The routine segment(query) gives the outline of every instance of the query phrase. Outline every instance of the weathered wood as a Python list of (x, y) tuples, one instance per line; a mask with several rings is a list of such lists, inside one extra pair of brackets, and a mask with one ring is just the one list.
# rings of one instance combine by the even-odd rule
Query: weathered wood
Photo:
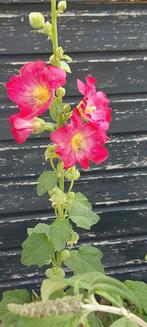
[[(85, 192), (85, 194), (93, 204), (95, 206), (129, 203), (133, 205), (138, 201), (145, 201), (147, 194), (147, 172), (144, 170), (133, 170), (133, 172), (127, 171), (125, 173), (121, 171), (120, 173), (110, 172), (105, 172), (102, 174), (92, 172), (91, 174), (85, 172), (82, 176), (80, 181), (75, 184), (75, 191)], [(38, 198), (36, 192), (36, 181), (33, 179), (24, 179), (20, 180), (12, 180), (8, 182), (6, 181), (0, 183), (0, 213), (5, 214), (24, 212), (30, 212), (43, 210), (50, 209), (50, 204), (48, 201), (47, 196), (45, 197)]]
[[(38, 176), (43, 169), (49, 169), (49, 163), (44, 161), (44, 153), (48, 143), (50, 139), (46, 138), (42, 140), (28, 140), (25, 144), (21, 145), (17, 145), (16, 143), (0, 142), (0, 161), (1, 179), (14, 178), (30, 177), (34, 177)], [(109, 170), (124, 170), (127, 168), (143, 168), (147, 167), (146, 152), (147, 136), (146, 134), (142, 134), (120, 135), (116, 136), (110, 136), (110, 140), (107, 146), (109, 153), (109, 159), (100, 166), (92, 165), (92, 171)]]
[[(105, 207), (97, 209), (97, 211), (100, 215), (101, 218), (98, 224), (93, 227), (90, 232), (85, 230), (79, 229), (80, 234), (82, 242), (88, 240), (92, 243), (95, 239), (100, 240), (106, 240), (113, 237), (114, 239), (128, 236), (147, 234), (147, 222), (146, 218), (147, 212), (147, 205), (145, 204), (138, 203), (132, 206), (128, 204), (124, 204), (123, 206), (119, 206)], [(33, 227), (39, 223), (51, 223), (53, 220), (53, 214), (49, 214), (47, 211), (40, 213), (36, 212), (31, 215), (29, 214), (15, 215), (3, 216), (0, 220), (0, 244), (1, 250), (12, 249), (16, 249), (21, 247), (22, 242), (26, 239), (27, 235), (27, 228)]]
[[(143, 236), (142, 237), (138, 236), (130, 237), (126, 239), (112, 239), (92, 242), (92, 244), (96, 246), (103, 251), (104, 255), (103, 260), (105, 263), (105, 268), (116, 270), (117, 267), (122, 269), (129, 265), (130, 268), (137, 265), (142, 264), (147, 268), (147, 264), (145, 264), (144, 257), (146, 253), (145, 248), (147, 245), (147, 237)], [(5, 281), (9, 281), (9, 283), (13, 281), (20, 281), (24, 279), (26, 280), (33, 275), (33, 278), (41, 277), (44, 269), (40, 269), (36, 266), (32, 267), (26, 267), (20, 264), (20, 256), (21, 250), (9, 250), (7, 251), (1, 251), (0, 256), (0, 282)], [(9, 260), (5, 260), (7, 254)], [(90, 244), (90, 242), (87, 243)]]
[[(147, 93), (146, 84), (147, 58), (145, 55), (140, 53), (131, 55), (130, 54), (104, 55), (93, 54), (91, 55), (87, 54), (83, 55), (74, 55), (74, 61), (71, 66), (72, 71), (72, 75), (68, 75), (67, 95), (72, 96), (79, 95), (77, 88), (76, 82), (77, 78), (84, 80), (86, 75), (89, 74), (94, 75), (97, 79), (97, 85), (106, 92), (110, 94), (122, 94)], [(9, 78), (13, 74), (18, 73), (18, 69), (23, 65), (24, 61), (19, 62), (14, 59), (13, 62), (14, 63), (1, 60), (0, 68), (1, 72), (1, 76), (0, 93), (2, 98), (6, 98), (6, 92), (3, 85)], [(48, 57), (41, 56), (42, 60)], [(30, 57), (29, 58), (25, 60), (27, 62)]]
[[(71, 52), (88, 52), (99, 51), (138, 50), (147, 49), (147, 35), (146, 31), (147, 27), (147, 9), (146, 5), (139, 5), (135, 7), (131, 6), (126, 7), (125, 5), (111, 6), (91, 5), (91, 2), (82, 2), (83, 5), (77, 3), (76, 9), (69, 4), (69, 11), (62, 16), (59, 21), (60, 38), (60, 42), (66, 51)], [(34, 11), (34, 5), (24, 4), (17, 6), (9, 5), (9, 8), (1, 5), (0, 11), (1, 23), (1, 38), (1, 54), (48, 53), (52, 46), (46, 40), (44, 36), (33, 33), (30, 32), (30, 27), (28, 21), (28, 14), (32, 11)], [(48, 16), (48, 4), (43, 2), (35, 6), (35, 11), (42, 11)]]
[[(147, 89), (146, 85), (147, 75), (147, 19), (147, 5), (143, 4), (127, 4), (129, 0), (120, 5), (113, 1), (101, 0), (94, 1), (74, 0), (69, 0), (68, 12), (61, 18), (59, 23), (61, 43), (74, 59), (72, 66), (73, 75), (68, 77), (69, 83), (67, 90), (68, 99), (73, 105), (81, 99), (76, 87), (76, 78), (84, 79), (86, 74), (92, 74), (97, 78), (99, 88), (109, 93), (113, 110), (113, 120), (110, 132), (111, 140), (108, 146), (110, 154), (108, 161), (101, 166), (92, 166), (90, 170), (81, 173), (81, 181), (76, 183), (75, 190), (84, 192), (94, 205), (94, 210), (101, 213), (101, 221), (89, 232), (79, 230), (81, 237), (81, 242), (94, 244), (104, 251), (104, 264), (108, 273), (121, 279), (129, 278), (140, 279), (147, 281), (147, 265), (144, 260), (147, 249), (147, 169), (146, 151), (147, 129)], [(48, 60), (51, 48), (42, 35), (30, 33), (30, 27), (28, 23), (28, 13), (32, 11), (43, 11), (46, 15), (48, 8), (48, 0), (0, 0), (1, 47), (0, 76), (0, 100), (1, 104), (0, 127), (1, 134), (0, 149), (0, 210), (1, 214), (0, 221), (0, 291), (5, 289), (19, 287), (38, 288), (43, 275), (42, 271), (35, 267), (28, 268), (20, 265), (20, 249), (21, 243), (26, 237), (27, 228), (35, 226), (39, 222), (50, 222), (53, 218), (53, 213), (47, 197), (38, 198), (36, 192), (36, 179), (43, 169), (48, 167), (43, 160), (43, 153), (48, 140), (47, 134), (37, 138), (31, 138), (24, 144), (20, 146), (14, 143), (9, 131), (8, 116), (16, 111), (16, 105), (7, 100), (4, 82), (13, 74), (27, 61), (39, 59)]]

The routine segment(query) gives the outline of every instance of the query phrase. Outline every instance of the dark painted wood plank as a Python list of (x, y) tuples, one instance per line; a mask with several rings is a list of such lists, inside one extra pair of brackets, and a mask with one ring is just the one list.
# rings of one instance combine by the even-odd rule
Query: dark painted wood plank
[[(72, 70), (72, 74), (68, 75), (67, 94), (69, 96), (79, 96), (76, 83), (77, 78), (84, 79), (87, 74), (91, 74), (97, 78), (97, 84), (99, 88), (112, 95), (117, 94), (123, 94), (146, 93), (146, 82), (147, 60), (147, 56), (144, 54), (125, 54), (125, 56), (121, 54), (113, 55), (108, 54), (102, 55), (94, 54), (94, 52), (91, 56), (87, 54), (83, 55), (74, 56), (74, 61), (71, 66)], [(4, 84), (9, 78), (13, 74), (18, 73), (18, 69), (23, 65), (24, 61), (19, 62), (13, 58), (13, 62), (8, 62), (4, 59), (5, 60), (1, 60), (0, 68), (1, 72), (1, 76), (0, 93), (2, 98), (6, 98), (6, 91), (4, 88)], [(47, 59), (47, 57), (42, 56), (41, 59)], [(32, 58), (33, 57), (28, 57), (28, 60)], [(37, 57), (34, 57), (34, 61)]]
[[(126, 6), (105, 6), (101, 7), (101, 5), (91, 6), (91, 2), (84, 4), (81, 6), (77, 1), (77, 7), (73, 8), (69, 5), (69, 11), (61, 17), (59, 21), (60, 41), (65, 50), (69, 52), (86, 52), (99, 51), (138, 50), (147, 49), (147, 35), (146, 31), (147, 27), (147, 10), (146, 6), (141, 5), (136, 8), (132, 6), (126, 8)], [(48, 53), (51, 47), (44, 37), (35, 33), (31, 33), (28, 21), (28, 14), (32, 11), (34, 11), (34, 5), (27, 5), (22, 4), (22, 6), (10, 7), (1, 6), (1, 54), (36, 53)], [(43, 3), (41, 4), (35, 5), (35, 11), (42, 11), (48, 16), (48, 3)]]
[[(105, 172), (102, 174), (95, 173), (90, 174), (85, 172), (83, 176), (80, 181), (75, 184), (75, 191), (79, 191), (84, 193), (95, 206), (128, 203), (132, 203), (132, 205), (138, 201), (145, 201), (147, 194), (147, 172), (142, 170), (133, 170), (133, 172), (123, 172), (117, 173)], [(4, 182), (0, 184), (0, 210), (1, 214), (11, 213), (30, 212), (50, 209), (50, 204), (48, 201), (47, 196), (45, 197), (38, 198), (36, 192), (36, 183), (34, 179), (29, 180), (25, 179), (13, 181)]]
[[(123, 237), (129, 235), (139, 235), (147, 233), (147, 206), (139, 203), (132, 207), (130, 206), (116, 207), (99, 209), (98, 212), (101, 218), (98, 224), (93, 227), (90, 231), (86, 231), (79, 229), (80, 235), (82, 241), (89, 240), (92, 244), (96, 239), (100, 240), (111, 238), (116, 238)], [(53, 218), (53, 214), (50, 214), (46, 212), (38, 214), (37, 212), (32, 215), (23, 215), (13, 216), (12, 217), (11, 213), (9, 217), (4, 217), (0, 219), (0, 250), (12, 249), (16, 248), (21, 247), (22, 242), (26, 239), (27, 235), (27, 228), (32, 227), (39, 223), (48, 223), (50, 224)]]
[[(103, 257), (103, 261), (105, 268), (113, 269), (120, 268), (118, 267), (124, 268), (128, 265), (133, 268), (134, 265), (138, 265), (140, 264), (146, 265), (146, 272), (147, 270), (147, 263), (145, 264), (144, 257), (146, 253), (147, 243), (147, 235), (142, 237), (134, 237), (136, 238), (131, 237), (126, 239), (119, 239), (102, 241), (91, 243), (96, 246), (103, 251), (104, 255)], [(16, 281), (23, 279), (27, 280), (29, 276), (34, 278), (40, 277), (43, 270), (45, 269), (39, 269), (36, 266), (32, 267), (26, 267), (20, 264), (20, 250), (11, 250), (7, 251), (0, 252), (0, 282), (8, 280), (9, 282)], [(7, 257), (10, 260), (6, 260)], [(91, 242), (86, 242), (89, 244)]]
[[(147, 117), (147, 94), (137, 94), (135, 95), (130, 95), (110, 96), (111, 102), (111, 106), (113, 110), (112, 115), (112, 121), (110, 130), (110, 134), (118, 133), (133, 132), (143, 132), (147, 131), (147, 123), (146, 125)], [(1, 140), (12, 140), (13, 138), (10, 132), (10, 128), (8, 120), (10, 115), (18, 111), (15, 104), (9, 101), (0, 99), (0, 122)], [(77, 98), (77, 97), (73, 98), (66, 98), (71, 103), (73, 107), (79, 103), (81, 97)], [(47, 113), (47, 115), (43, 115), (48, 122), (49, 117)], [(48, 136), (47, 134), (43, 134), (39, 137), (43, 138)], [(34, 135), (32, 135), (32, 138), (37, 137)]]
[[(1, 170), (0, 178), (5, 179), (9, 178), (34, 177), (38, 176), (43, 169), (49, 169), (49, 163), (44, 161), (44, 154), (46, 147), (49, 142), (48, 138), (41, 140), (34, 140), (33, 142), (30, 140), (23, 145), (18, 145), (14, 143), (0, 142), (0, 172)], [(112, 136), (107, 146), (109, 153), (109, 157), (106, 162), (99, 166), (93, 165), (92, 168), (93, 171), (108, 170), (124, 170), (128, 168), (140, 168), (147, 167), (147, 157), (146, 153), (147, 135), (145, 134), (135, 135), (133, 134), (129, 135), (125, 135)], [(11, 157), (11, 160), (8, 159)]]

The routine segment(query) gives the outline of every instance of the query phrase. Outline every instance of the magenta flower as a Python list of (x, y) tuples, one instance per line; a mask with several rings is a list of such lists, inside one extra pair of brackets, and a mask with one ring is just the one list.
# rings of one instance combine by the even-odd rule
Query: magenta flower
[(15, 140), (18, 144), (21, 144), (25, 142), (27, 138), (32, 134), (30, 133), (35, 133), (33, 134), (40, 132), (41, 129), (44, 122), (43, 120), (36, 117), (25, 116), (24, 117), (22, 113), (17, 113), (19, 114), (14, 114), (10, 116), (9, 121), (11, 125), (11, 133), (12, 133)]
[(106, 160), (108, 156), (108, 152), (106, 148), (102, 146), (101, 139), (101, 131), (99, 135), (99, 130), (93, 125), (89, 122), (87, 123), (83, 123), (82, 119), (78, 110), (74, 108), (73, 114), (71, 118), (71, 123), (65, 125), (65, 126), (61, 127), (55, 132), (51, 133), (50, 137), (52, 142), (57, 145), (56, 152), (63, 161), (65, 169), (66, 169), (78, 163), (83, 167), (81, 168), (87, 169), (90, 164), (90, 160), (97, 164), (99, 164)]
[(8, 96), (11, 100), (17, 104), (20, 110), (24, 115), (33, 114), (34, 116), (38, 116), (44, 113), (50, 106), (54, 96), (55, 92), (60, 86), (64, 86), (66, 82), (66, 73), (62, 69), (55, 67), (46, 65), (45, 62), (39, 60), (34, 62), (30, 62), (24, 65), (20, 70), (19, 75), (15, 75), (11, 77), (9, 82), (6, 83), (7, 93), (8, 91)]
[(78, 89), (83, 96), (84, 94), (84, 97), (80, 105), (80, 108), (82, 111), (83, 116), (89, 121), (90, 121), (96, 125), (99, 125), (99, 127), (106, 131), (109, 129), (109, 124), (111, 120), (111, 113), (112, 109), (108, 107), (110, 102), (105, 93), (100, 91), (98, 92), (97, 93), (95, 85), (96, 83), (96, 79), (90, 76), (86, 76), (86, 84), (79, 80), (77, 81)]

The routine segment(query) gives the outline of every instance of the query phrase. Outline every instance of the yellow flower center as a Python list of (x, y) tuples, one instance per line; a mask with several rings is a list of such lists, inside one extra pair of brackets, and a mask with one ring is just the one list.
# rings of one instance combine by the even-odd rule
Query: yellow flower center
[(48, 90), (47, 86), (39, 85), (37, 85), (34, 90), (33, 93), (33, 97), (36, 105), (39, 106), (40, 106), (46, 103), (49, 99), (51, 94), (49, 88)]
[(86, 112), (91, 113), (97, 108), (94, 106), (90, 106), (86, 108)]
[(82, 147), (83, 149), (84, 143), (84, 136), (80, 133), (78, 133), (74, 135), (71, 141), (71, 145), (73, 150), (76, 151), (81, 149)]

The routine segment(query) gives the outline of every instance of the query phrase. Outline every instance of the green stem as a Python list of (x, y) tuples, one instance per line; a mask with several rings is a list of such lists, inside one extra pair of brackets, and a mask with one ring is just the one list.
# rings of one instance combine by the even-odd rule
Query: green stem
[(52, 23), (52, 35), (53, 51), (55, 62), (55, 64), (58, 68), (60, 65), (59, 60), (57, 56), (58, 42), (58, 38), (57, 23), (57, 19), (56, 4), (56, 0), (51, 0), (51, 7)]
[(64, 174), (62, 171), (61, 177), (59, 179), (59, 187), (64, 193)]
[(72, 180), (69, 187), (68, 191), (69, 193), (72, 189), (74, 184), (74, 180)]
[(50, 164), (53, 170), (56, 171), (56, 166), (55, 168), (54, 162), (52, 158), (50, 158)]

